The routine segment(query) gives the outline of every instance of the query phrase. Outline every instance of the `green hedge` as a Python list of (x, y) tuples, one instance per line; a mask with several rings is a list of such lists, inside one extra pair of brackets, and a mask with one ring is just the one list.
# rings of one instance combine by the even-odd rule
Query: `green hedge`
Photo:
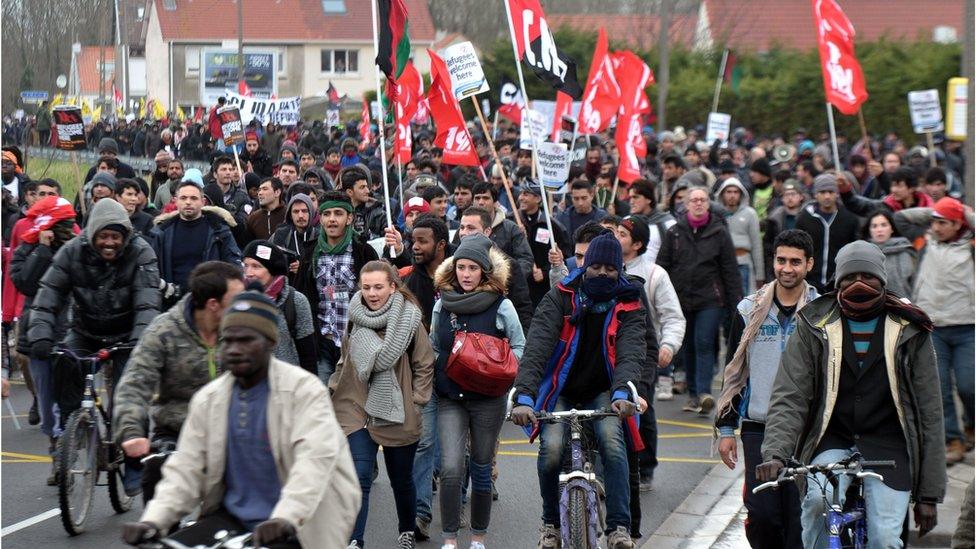
[[(736, 52), (742, 79), (734, 92), (727, 84), (723, 86), (719, 111), (731, 113), (734, 126), (746, 126), (760, 133), (788, 133), (801, 126), (815, 134), (826, 129), (825, 99), (817, 50), (800, 51), (775, 48), (763, 54)], [(947, 80), (959, 74), (962, 48), (957, 44), (937, 44), (929, 42), (896, 42), (882, 39), (874, 43), (857, 43), (857, 53), (865, 75), (870, 99), (862, 107), (868, 131), (876, 136), (892, 130), (904, 137), (912, 135), (907, 103), (907, 93), (912, 90), (938, 88), (944, 106)], [(711, 105), (721, 52), (700, 53), (677, 48), (671, 52), (671, 79), (667, 107), (669, 126), (683, 125), (687, 128), (704, 123)], [(505, 77), (517, 82), (510, 40), (500, 40), (481, 54), (486, 75), (493, 88), (488, 95), (495, 105), (500, 84)], [(555, 32), (555, 42), (578, 62), (578, 78), (584, 87), (596, 38), (596, 33), (584, 33), (562, 28)], [(554, 99), (555, 92), (527, 68), (523, 68), (529, 96), (534, 99)], [(846, 116), (834, 111), (838, 130), (857, 139), (860, 133), (856, 116)], [(656, 71), (658, 57), (656, 51), (637, 52)], [(656, 104), (656, 90), (653, 86), (647, 90), (652, 105)], [(622, 46), (611, 41), (611, 51)]]

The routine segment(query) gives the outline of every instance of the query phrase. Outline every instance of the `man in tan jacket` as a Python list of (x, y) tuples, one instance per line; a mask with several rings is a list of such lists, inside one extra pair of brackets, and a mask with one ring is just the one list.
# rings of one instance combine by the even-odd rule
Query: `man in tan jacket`
[(202, 506), (200, 521), (172, 536), (183, 544), (212, 543), (214, 533), (224, 529), (232, 535), (253, 532), (253, 546), (321, 548), (345, 548), (360, 506), (361, 492), (346, 439), (337, 423), (328, 393), (316, 376), (271, 357), (277, 338), (277, 309), (267, 297), (255, 290), (239, 294), (227, 310), (221, 324), (220, 359), (226, 372), (199, 390), (192, 398), (176, 451), (163, 467), (163, 478), (138, 523), (123, 524), (123, 541), (133, 545), (157, 538), (198, 506)]

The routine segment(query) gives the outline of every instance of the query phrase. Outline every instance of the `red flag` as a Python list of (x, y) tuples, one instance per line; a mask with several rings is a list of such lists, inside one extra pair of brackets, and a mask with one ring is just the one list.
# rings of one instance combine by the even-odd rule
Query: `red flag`
[(577, 66), (576, 61), (558, 49), (555, 43), (546, 18), (538, 0), (506, 0), (511, 16), (511, 23), (519, 60), (524, 60), (533, 70), (538, 77), (556, 89), (566, 93), (575, 99), (580, 99), (582, 92), (576, 74)]
[(629, 184), (640, 177), (640, 160), (646, 156), (646, 143), (641, 132), (641, 122), (643, 114), (650, 111), (650, 103), (644, 91), (647, 85), (653, 82), (653, 75), (650, 68), (636, 55), (629, 51), (612, 54), (614, 69), (620, 87), (621, 103), (614, 140), (619, 151), (620, 161), (617, 174), (620, 180)]
[(524, 103), (521, 92), (515, 84), (507, 80), (503, 82), (500, 91), (500, 102), (497, 111), (499, 115), (503, 116), (516, 124), (521, 125), (522, 115), (522, 110), (524, 107)]
[(194, 121), (199, 123), (203, 121), (203, 111), (202, 107), (199, 106), (195, 107)]
[(396, 155), (401, 163), (406, 163), (412, 156), (412, 139), (410, 123), (417, 111), (422, 87), (421, 78), (412, 62), (408, 61), (396, 84), (398, 88), (394, 105), (397, 132), (395, 137)]
[(364, 100), (361, 115), (362, 119), (359, 129), (361, 140), (361, 146), (364, 146), (370, 142), (372, 138), (370, 124), (370, 106), (368, 101)]
[(443, 60), (432, 51), (428, 49), (430, 60), (432, 82), (428, 94), (429, 106), (437, 131), (434, 145), (443, 149), (442, 163), (456, 165), (477, 166), (481, 165), (480, 161), (475, 152), (459, 106), (453, 94), (451, 82), (448, 70)]
[(854, 27), (838, 5), (834, 0), (812, 0), (826, 99), (842, 113), (848, 115), (856, 114), (862, 104), (868, 97), (864, 77), (854, 51)]
[(620, 88), (615, 77), (612, 59), (608, 52), (608, 44), (605, 30), (601, 27), (594, 53), (580, 111), (580, 132), (586, 134), (600, 133), (608, 127), (612, 118), (619, 108), (620, 104)]
[(562, 123), (562, 116), (571, 116), (573, 103), (572, 97), (560, 91), (557, 91), (556, 100), (553, 117), (553, 124), (550, 141), (554, 142), (558, 142)]
[(335, 105), (340, 102), (340, 97), (337, 90), (330, 80), (326, 94), (329, 102)]
[(238, 83), (238, 93), (243, 96), (247, 97), (251, 97), (253, 95), (251, 89), (248, 85), (245, 80), (240, 80)]
[(112, 88), (113, 98), (115, 105), (121, 105), (123, 102), (123, 97), (119, 89), (118, 89), (113, 82)]

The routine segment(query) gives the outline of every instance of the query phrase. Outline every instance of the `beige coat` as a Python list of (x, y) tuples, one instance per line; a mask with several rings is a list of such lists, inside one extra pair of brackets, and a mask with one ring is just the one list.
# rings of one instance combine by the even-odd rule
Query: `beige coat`
[(418, 441), (422, 431), (422, 408), (431, 398), (435, 360), (428, 335), (422, 323), (419, 323), (407, 352), (400, 358), (395, 367), (398, 382), (401, 388), (405, 410), (405, 422), (401, 425), (391, 424), (377, 425), (368, 419), (364, 406), (367, 398), (368, 384), (360, 380), (348, 354), (348, 337), (342, 344), (342, 354), (336, 370), (330, 379), (329, 387), (334, 391), (332, 398), (337, 418), (346, 436), (366, 427), (374, 441), (383, 446), (395, 447), (408, 445)]
[[(348, 445), (335, 418), (328, 392), (318, 378), (296, 366), (272, 358), (269, 370), (268, 435), (282, 487), (279, 501), (273, 510), (270, 518), (282, 518), (296, 526), (300, 543), (306, 548), (335, 549), (346, 547), (360, 507), (361, 493)], [(180, 435), (177, 450), (163, 466), (163, 478), (141, 519), (166, 530), (202, 503), (201, 514), (210, 514), (220, 508), (224, 494), (224, 475), (229, 403), (234, 379), (228, 371), (202, 388), (191, 399), (187, 418)]]

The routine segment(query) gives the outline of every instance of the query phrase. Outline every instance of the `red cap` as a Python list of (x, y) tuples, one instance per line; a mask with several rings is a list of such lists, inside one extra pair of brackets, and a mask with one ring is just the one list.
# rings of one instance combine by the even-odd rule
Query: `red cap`
[(940, 218), (952, 221), (958, 221), (967, 226), (964, 208), (961, 202), (951, 197), (943, 197), (934, 204), (932, 213), (933, 217)]
[(430, 212), (430, 207), (428, 202), (421, 197), (414, 197), (409, 199), (403, 209), (403, 213), (405, 217), (412, 211), (416, 211), (422, 214)]
[(258, 137), (256, 132), (249, 132), (245, 133), (246, 141), (258, 141)]

